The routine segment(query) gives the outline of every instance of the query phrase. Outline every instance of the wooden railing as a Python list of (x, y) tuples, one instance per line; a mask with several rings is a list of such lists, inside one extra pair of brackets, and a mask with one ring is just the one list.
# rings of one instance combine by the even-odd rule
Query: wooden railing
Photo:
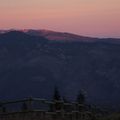
[[(0, 120), (23, 120), (21, 119), (20, 118), (24, 113), (24, 117), (25, 116), (29, 117), (25, 119), (24, 120), (28, 120), (30, 116), (33, 117), (33, 116), (35, 117), (39, 116), (40, 120), (62, 120), (60, 119), (69, 120), (89, 120), (93, 117), (90, 111), (89, 112), (89, 107), (86, 105), (75, 103), (66, 103), (62, 101), (48, 101), (44, 99), (34, 98), (29, 98), (27, 99), (19, 100), (9, 101), (5, 101), (0, 103)], [(36, 118), (35, 118), (36, 120), (38, 119)], [(15, 118), (17, 119), (14, 119)]]

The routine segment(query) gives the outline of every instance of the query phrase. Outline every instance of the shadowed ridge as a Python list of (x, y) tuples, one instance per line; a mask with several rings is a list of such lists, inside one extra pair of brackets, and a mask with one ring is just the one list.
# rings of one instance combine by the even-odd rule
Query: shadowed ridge
[(40, 42), (38, 41), (45, 43), (48, 41), (45, 37), (41, 36), (39, 36), (29, 35), (23, 32), (19, 31), (10, 31), (0, 34), (0, 40), (3, 41), (12, 41), (10, 42), (14, 41), (18, 41), (18, 40), (22, 41), (26, 42), (24, 41), (28, 41), (31, 42), (29, 41), (33, 42), (31, 41)]
[[(34, 35), (29, 35), (23, 32), (19, 31), (8, 31), (10, 32), (6, 32), (2, 34), (1, 35), (0, 37), (16, 37), (14, 38), (22, 37), (26, 37), (24, 38), (28, 37), (27, 38), (32, 36)], [(39, 36), (43, 38), (45, 37)], [(37, 36), (36, 35), (36, 37), (37, 37)]]

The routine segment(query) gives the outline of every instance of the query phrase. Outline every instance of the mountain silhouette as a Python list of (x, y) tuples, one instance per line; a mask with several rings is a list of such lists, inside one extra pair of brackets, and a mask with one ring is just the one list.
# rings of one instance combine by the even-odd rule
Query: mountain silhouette
[(50, 98), (52, 96), (54, 87), (56, 84), (60, 89), (62, 95), (66, 96), (71, 99), (74, 100), (79, 90), (82, 89), (86, 91), (88, 101), (94, 103), (104, 105), (115, 105), (117, 106), (120, 102), (120, 94), (119, 96), (120, 90), (120, 45), (119, 39), (103, 39), (93, 38), (92, 42), (91, 41), (92, 38), (86, 37), (87, 41), (79, 41), (77, 40), (69, 42), (63, 41), (51, 41), (44, 37), (44, 36), (29, 34), (25, 32), (17, 31), (8, 31), (10, 32), (1, 33), (0, 36), (0, 100), (9, 99), (14, 99), (27, 97), (34, 96), (32, 97)]

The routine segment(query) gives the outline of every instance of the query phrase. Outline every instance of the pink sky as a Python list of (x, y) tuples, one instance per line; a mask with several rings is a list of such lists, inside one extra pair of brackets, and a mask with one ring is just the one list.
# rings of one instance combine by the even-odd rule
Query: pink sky
[(31, 28), (38, 29), (47, 29), (59, 31), (76, 33), (82, 35), (94, 36), (103, 37), (120, 37), (120, 0), (0, 0), (0, 29), (12, 29), (10, 28), (19, 29)]

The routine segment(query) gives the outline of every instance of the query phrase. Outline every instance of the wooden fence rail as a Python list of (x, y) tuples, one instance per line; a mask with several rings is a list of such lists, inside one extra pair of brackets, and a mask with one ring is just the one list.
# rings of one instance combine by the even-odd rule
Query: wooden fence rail
[(30, 98), (21, 100), (8, 101), (0, 102), (0, 120), (90, 120), (92, 119), (92, 115), (87, 105), (80, 104), (76, 103), (66, 103), (62, 101), (49, 101), (44, 99), (34, 98)]

